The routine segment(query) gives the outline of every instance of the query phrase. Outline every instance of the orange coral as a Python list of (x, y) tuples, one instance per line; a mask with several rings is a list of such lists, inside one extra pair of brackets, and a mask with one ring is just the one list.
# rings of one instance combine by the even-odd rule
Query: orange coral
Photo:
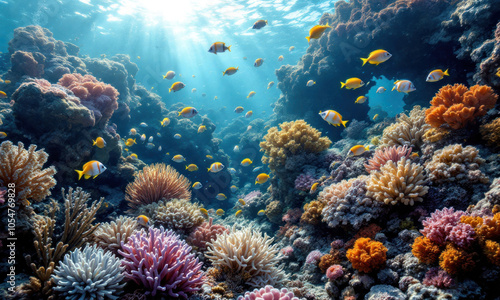
[(471, 225), (474, 229), (475, 228), (483, 224), (483, 218), (482, 218), (478, 216), (474, 217), (472, 216), (465, 215), (460, 218), (460, 222), (462, 223)]
[(483, 220), (483, 224), (480, 226), (476, 228), (476, 232), (479, 237), (485, 239), (499, 239), (500, 237), (500, 213), (496, 213), (492, 218), (488, 217), (484, 218)]
[(452, 275), (470, 271), (475, 267), (474, 253), (468, 253), (464, 250), (460, 248), (456, 248), (451, 244), (447, 244), (445, 251), (442, 252), (439, 258), (439, 263), (440, 267), (448, 273)]
[(414, 256), (418, 258), (421, 263), (430, 264), (436, 263), (438, 259), (441, 252), (440, 246), (436, 244), (426, 237), (421, 236), (416, 238), (412, 246), (412, 252)]
[(319, 223), (321, 219), (321, 215), (322, 211), (326, 204), (320, 201), (314, 200), (316, 201), (311, 201), (311, 202), (304, 205), (304, 212), (301, 217), (301, 222), (308, 223), (314, 225)]
[(354, 268), (362, 272), (368, 273), (372, 271), (377, 270), (385, 264), (386, 260), (386, 256), (387, 248), (380, 242), (371, 240), (370, 238), (359, 238), (355, 243), (354, 248), (347, 250), (347, 257), (350, 262)]
[(481, 85), (477, 85), (473, 86), (469, 89), (465, 86), (461, 84), (452, 85), (454, 86), (449, 85), (442, 87), (431, 101), (431, 107), (426, 110), (426, 122), (434, 127), (439, 127), (446, 122), (451, 128), (456, 129), (463, 128), (467, 123), (472, 121), (476, 117), (484, 115), (487, 111), (495, 106), (498, 97), (489, 86)]
[(490, 262), (497, 266), (500, 266), (500, 244), (497, 242), (490, 240), (486, 240), (483, 250), (486, 256)]
[(336, 255), (328, 254), (324, 254), (320, 259), (318, 266), (323, 273), (325, 273), (328, 268), (333, 265), (336, 264), (341, 263)]

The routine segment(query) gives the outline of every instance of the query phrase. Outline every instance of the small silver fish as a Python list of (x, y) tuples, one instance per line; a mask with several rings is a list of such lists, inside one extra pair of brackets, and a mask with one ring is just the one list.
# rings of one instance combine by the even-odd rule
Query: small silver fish
[(260, 166), (255, 168), (251, 171), (254, 172), (258, 172), (264, 167)]

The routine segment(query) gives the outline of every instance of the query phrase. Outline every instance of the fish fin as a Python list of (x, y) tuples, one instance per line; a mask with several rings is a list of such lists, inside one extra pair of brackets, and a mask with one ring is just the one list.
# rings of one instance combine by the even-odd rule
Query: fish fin
[[(342, 124), (345, 128), (346, 127), (346, 123), (349, 121), (347, 120), (343, 121), (342, 120)], [(339, 126), (340, 126), (340, 125), (339, 124)]]
[(367, 146), (366, 149), (366, 151), (369, 151), (369, 146)]
[(88, 175), (85, 175), (84, 178), (86, 179), (88, 179), (92, 176)]
[(80, 180), (83, 174), (83, 169), (82, 171), (78, 170), (74, 170), (79, 174), (79, 176), (78, 180)]
[(181, 114), (181, 112), (177, 112), (179, 113), (178, 116), (182, 115)]
[(207, 172), (211, 171), (210, 170), (210, 168), (207, 168)]
[(363, 62), (362, 66), (364, 66), (368, 60), (368, 58), (360, 58)]
[(222, 72), (223, 76), (225, 75), (225, 71)]
[(95, 146), (97, 142), (96, 140), (92, 140), (93, 142), (93, 146)]
[(164, 74), (163, 79), (166, 79), (166, 75), (165, 76)]
[(230, 50), (231, 46), (231, 45), (227, 47), (227, 49), (230, 53), (231, 52), (231, 48)]
[(397, 87), (395, 86), (394, 86), (391, 91), (395, 91), (393, 90)]
[(266, 26), (268, 24), (268, 20), (265, 20)]
[(306, 37), (305, 37), (309, 43), (310, 40), (310, 37), (308, 36)]
[(172, 88), (169, 88), (169, 94), (172, 90)]
[(313, 80), (313, 84), (316, 84), (315, 80), (314, 82)]
[(344, 82), (340, 82), (341, 84), (341, 88), (343, 88), (346, 84)]
[(446, 69), (443, 74), (447, 76), (449, 76), (448, 69)]
[(94, 179), (100, 174), (98, 174), (94, 176), (93, 179)]

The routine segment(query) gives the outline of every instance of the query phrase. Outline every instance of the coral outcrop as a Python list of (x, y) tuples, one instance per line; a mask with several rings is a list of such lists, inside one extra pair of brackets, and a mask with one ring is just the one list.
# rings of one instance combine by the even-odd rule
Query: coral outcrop
[(224, 233), (229, 233), (229, 231), (224, 225), (213, 224), (213, 218), (210, 217), (208, 222), (205, 222), (199, 226), (186, 238), (186, 242), (194, 247), (199, 251), (204, 252), (207, 248), (207, 243), (217, 239), (218, 236)]
[(397, 118), (395, 123), (384, 129), (381, 141), (381, 147), (398, 145), (410, 147), (419, 149), (423, 142), (423, 136), (430, 127), (429, 125), (425, 123), (425, 109), (423, 109), (419, 106), (415, 106), (407, 116), (404, 112)]
[(360, 238), (356, 240), (353, 248), (349, 249), (346, 254), (353, 267), (353, 268), (365, 273), (369, 273), (376, 270), (380, 269), (384, 265), (386, 261), (386, 256), (387, 248), (380, 242), (371, 240), (370, 238)]
[(120, 216), (114, 221), (100, 224), (94, 232), (91, 239), (97, 246), (106, 250), (110, 251), (115, 254), (118, 254), (118, 249), (121, 249), (121, 243), (122, 241), (126, 242), (128, 238), (134, 233), (134, 231), (139, 229), (139, 225), (135, 219), (130, 217)]
[(202, 224), (205, 219), (200, 211), (201, 206), (195, 203), (191, 203), (188, 199), (172, 199), (172, 200), (164, 202), (156, 208), (156, 214), (153, 218), (154, 222), (160, 224), (166, 228), (176, 230), (187, 231)]
[(494, 150), (498, 150), (500, 147), (500, 117), (495, 119), (489, 123), (481, 126), (480, 128), (480, 132), (482, 136), (483, 140), (485, 140), (489, 146), (493, 148)]
[(412, 151), (412, 147), (402, 146), (397, 146), (393, 145), (395, 146), (377, 148), (374, 153), (372, 158), (368, 160), (368, 162), (365, 166), (367, 172), (378, 171), (384, 165), (389, 161), (398, 162), (402, 157), (409, 158)]

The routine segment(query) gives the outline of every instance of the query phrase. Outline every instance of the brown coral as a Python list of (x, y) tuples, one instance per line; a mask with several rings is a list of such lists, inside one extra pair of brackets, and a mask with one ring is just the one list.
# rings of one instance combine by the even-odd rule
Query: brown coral
[(314, 200), (316, 201), (311, 201), (311, 202), (304, 205), (304, 212), (301, 217), (300, 221), (304, 223), (315, 225), (319, 223), (321, 219), (321, 215), (322, 211), (326, 204), (320, 201)]
[(126, 186), (126, 193), (125, 200), (129, 202), (129, 206), (134, 209), (141, 205), (149, 204), (157, 202), (163, 199), (168, 200), (175, 198), (182, 199), (191, 199), (191, 194), (189, 190), (191, 183), (187, 178), (180, 174), (173, 168), (164, 164), (155, 164), (147, 166), (136, 174), (135, 175), (135, 180)]
[(493, 147), (495, 149), (499, 149), (500, 147), (500, 117), (495, 119), (489, 123), (481, 126), (480, 128), (480, 132), (482, 136), (483, 140), (485, 140), (489, 146)]
[(101, 248), (108, 250), (118, 255), (117, 249), (121, 249), (121, 242), (126, 243), (128, 239), (132, 234), (139, 226), (136, 220), (130, 217), (120, 216), (114, 221), (107, 223), (100, 224), (97, 228), (93, 234), (92, 240)]
[(15, 147), (11, 141), (5, 141), (0, 146), (0, 186), (10, 187), (9, 184), (14, 184), (15, 188), (16, 198), (19, 202), (18, 205), (24, 205), (22, 200), (30, 199), (37, 202), (41, 201), (51, 194), (50, 189), (56, 185), (56, 181), (52, 176), (57, 172), (53, 166), (48, 168), (42, 169), (48, 158), (48, 154), (42, 150), (36, 151), (36, 145), (30, 145), (27, 151), (24, 148), (24, 144), (20, 142)]
[(431, 101), (431, 107), (426, 110), (426, 122), (434, 127), (439, 127), (446, 123), (453, 129), (463, 128), (466, 124), (473, 121), (476, 117), (485, 115), (487, 111), (495, 106), (498, 97), (489, 86), (482, 85), (477, 85), (473, 86), (469, 89), (465, 86), (461, 84), (447, 85), (439, 90)]
[(457, 248), (451, 244), (448, 244), (445, 249), (441, 254), (439, 258), (439, 263), (440, 267), (448, 273), (453, 275), (470, 271), (474, 269), (475, 265), (474, 253), (469, 253), (464, 250), (460, 248)]
[(351, 263), (354, 269), (367, 273), (380, 269), (386, 262), (386, 253), (388, 249), (380, 242), (371, 240), (370, 238), (359, 238), (355, 243), (353, 248), (349, 249), (347, 252), (347, 258)]
[(317, 153), (327, 149), (331, 145), (331, 140), (327, 137), (321, 137), (321, 133), (303, 120), (296, 120), (298, 121), (286, 122), (279, 124), (280, 130), (276, 127), (270, 128), (264, 137), (264, 141), (260, 143), (261, 151), (265, 152), (262, 158), (262, 162), (269, 165), (271, 170), (284, 166), (288, 157), (295, 155), (307, 153)]
[(412, 252), (414, 256), (418, 258), (421, 263), (430, 264), (437, 262), (441, 251), (440, 246), (435, 243), (426, 237), (422, 236), (416, 238), (412, 246)]
[(184, 199), (174, 199), (167, 202), (162, 205), (158, 206), (156, 214), (153, 219), (155, 223), (159, 223), (165, 227), (176, 230), (187, 230), (200, 225), (204, 222), (204, 218), (200, 210), (201, 206), (196, 203), (192, 203), (188, 200)]
[(318, 266), (323, 273), (325, 273), (330, 266), (340, 263), (339, 259), (335, 255), (329, 254), (324, 254), (320, 259)]
[(381, 147), (399, 145), (417, 148), (423, 143), (423, 137), (427, 130), (431, 127), (425, 123), (425, 110), (417, 105), (410, 111), (409, 116), (403, 113), (396, 119), (396, 123), (389, 126), (384, 129), (381, 142), (382, 142)]
[(380, 171), (372, 172), (369, 177), (367, 183), (367, 195), (386, 204), (390, 204), (394, 205), (400, 202), (406, 205), (414, 205), (414, 203), (423, 201), (422, 196), (428, 193), (428, 187), (425, 185), (427, 180), (424, 175), (422, 166), (418, 165), (403, 157), (396, 163), (390, 161), (380, 168)]
[(266, 206), (265, 213), (269, 220), (274, 223), (279, 224), (282, 222), (282, 218), (283, 206), (281, 202), (277, 200), (271, 202)]
[(438, 128), (432, 128), (426, 131), (426, 132), (423, 137), (424, 141), (433, 143), (443, 139), (445, 137), (450, 133), (450, 130), (448, 130), (440, 127)]

